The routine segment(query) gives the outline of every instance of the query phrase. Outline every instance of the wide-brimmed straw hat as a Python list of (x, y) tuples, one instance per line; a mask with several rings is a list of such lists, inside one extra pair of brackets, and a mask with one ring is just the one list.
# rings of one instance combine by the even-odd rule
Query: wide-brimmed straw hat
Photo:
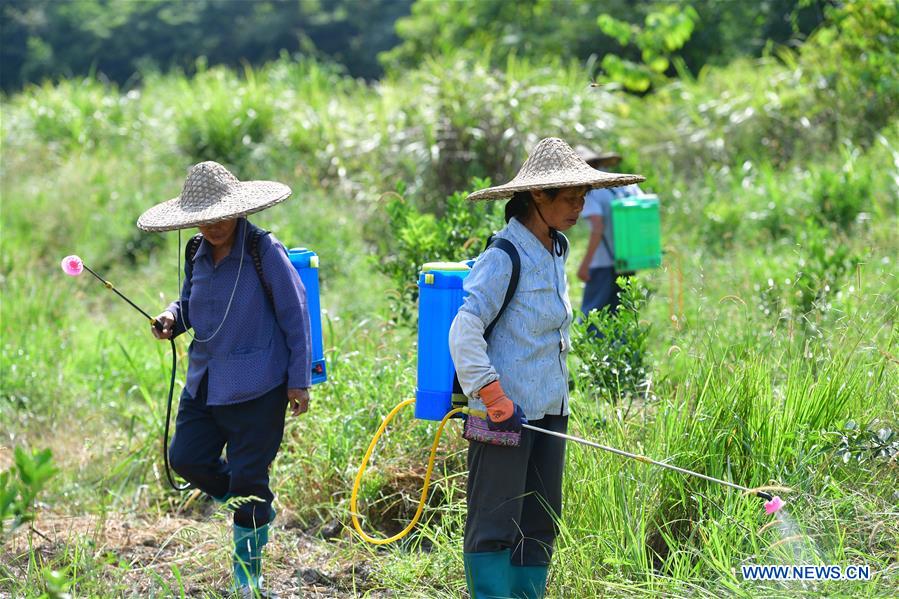
[(590, 166), (563, 140), (556, 138), (545, 138), (538, 143), (529, 156), (514, 179), (505, 184), (477, 191), (468, 196), (468, 200), (497, 200), (509, 198), (516, 192), (533, 189), (561, 188), (586, 186), (593, 188), (619, 187), (644, 181), (645, 177), (639, 175), (619, 173), (611, 173), (597, 170)]
[(180, 196), (153, 206), (141, 215), (137, 222), (139, 228), (146, 231), (166, 231), (189, 228), (213, 223), (259, 212), (288, 198), (292, 191), (286, 184), (270, 181), (240, 181), (222, 165), (212, 160), (193, 165), (189, 171)]
[(613, 162), (616, 164), (621, 162), (622, 156), (616, 152), (612, 151), (601, 151), (597, 152), (583, 145), (578, 145), (575, 149), (582, 159), (591, 166), (595, 163), (604, 163)]

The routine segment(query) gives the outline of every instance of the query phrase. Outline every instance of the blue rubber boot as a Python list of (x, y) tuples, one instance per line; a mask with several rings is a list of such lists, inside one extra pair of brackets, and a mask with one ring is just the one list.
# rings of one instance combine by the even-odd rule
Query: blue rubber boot
[(545, 593), (548, 571), (548, 566), (522, 566), (510, 565), (510, 584), (511, 596), (516, 599), (543, 599)]
[(261, 589), (262, 565), (262, 551), (268, 540), (269, 524), (254, 528), (247, 528), (233, 524), (234, 547), (233, 560), (233, 571), (235, 587), (242, 595)]
[(511, 597), (510, 584), (510, 550), (504, 550), (496, 552), (463, 553), (463, 560), (467, 585), (471, 599), (507, 599)]

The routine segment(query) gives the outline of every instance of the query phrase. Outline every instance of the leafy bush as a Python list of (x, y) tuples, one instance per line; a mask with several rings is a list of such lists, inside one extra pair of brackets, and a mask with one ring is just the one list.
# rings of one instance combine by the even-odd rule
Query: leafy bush
[(852, 254), (848, 246), (840, 241), (835, 242), (828, 230), (816, 225), (811, 221), (807, 221), (802, 240), (803, 251), (798, 260), (799, 269), (796, 276), (795, 289), (791, 295), (793, 304), (801, 314), (808, 314), (814, 309), (822, 311), (827, 310), (826, 299), (835, 290), (843, 275), (858, 262), (858, 258)]
[[(390, 227), (394, 237), (393, 246), (387, 255), (376, 263), (378, 270), (389, 277), (393, 283), (395, 294), (391, 299), (391, 310), (397, 322), (414, 324), (418, 297), (417, 276), (423, 263), (439, 261), (461, 261), (477, 256), (491, 234), (502, 226), (502, 217), (497, 202), (470, 202), (466, 200), (468, 192), (456, 192), (447, 199), (444, 215), (439, 216), (421, 211), (399, 195), (395, 195), (388, 200), (386, 206)], [(472, 183), (473, 190), (490, 186), (489, 180), (475, 179)]]
[[(614, 145), (615, 138), (613, 109), (618, 102), (612, 94), (588, 86), (589, 70), (582, 65), (549, 59), (539, 62), (510, 58), (503, 69), (489, 69), (481, 56), (461, 52), (427, 61), (419, 70), (396, 76), (389, 86), (405, 91), (404, 106), (385, 105), (385, 131), (379, 144), (371, 144), (363, 158), (368, 165), (380, 165), (377, 175), (382, 178), (385, 172), (407, 181), (411, 192), (419, 197), (434, 191), (445, 196), (464, 187), (476, 176), (504, 182), (511, 179), (529, 151), (540, 139), (552, 135), (562, 137), (573, 144), (583, 141), (605, 146)], [(396, 101), (397, 89), (379, 88), (385, 102)]]
[(731, 198), (721, 198), (709, 202), (704, 209), (704, 231), (707, 244), (714, 249), (726, 249), (732, 247), (735, 238), (745, 218), (744, 209)]
[(870, 173), (853, 169), (854, 161), (850, 157), (838, 171), (823, 169), (816, 172), (811, 191), (814, 201), (815, 217), (823, 225), (833, 224), (841, 230), (846, 231), (853, 225), (859, 215), (870, 203), (874, 188)]
[(182, 78), (177, 117), (179, 147), (195, 161), (214, 160), (233, 165), (242, 165), (255, 150), (265, 150), (264, 144), (274, 127), (275, 109), (270, 90), (258, 81), (253, 70), (249, 66), (244, 69), (245, 78), (241, 80), (230, 70), (219, 67), (201, 71), (191, 82)]
[(782, 278), (768, 276), (766, 284), (756, 284), (761, 306), (766, 314), (772, 314), (778, 318), (785, 315), (784, 308), (791, 308), (794, 316), (809, 324), (814, 313), (823, 314), (829, 310), (828, 299), (836, 292), (846, 273), (858, 263), (859, 259), (844, 242), (832, 235), (830, 231), (810, 217), (806, 220), (804, 228), (798, 231), (798, 250), (786, 268), (793, 275)]
[[(640, 49), (642, 64), (621, 58), (615, 54), (610, 53), (603, 56), (602, 65), (610, 79), (623, 85), (631, 91), (645, 92), (652, 85), (663, 85), (666, 80), (664, 75), (671, 63), (672, 54), (683, 47), (690, 38), (699, 15), (692, 6), (683, 6), (672, 4), (648, 14), (642, 27), (619, 20), (606, 13), (599, 15), (597, 22), (603, 33), (614, 38), (623, 46), (633, 43)], [(682, 66), (684, 60), (678, 58)]]
[[(92, 78), (81, 80), (63, 80), (56, 84), (45, 83), (40, 86), (32, 86), (27, 95), (18, 96), (12, 108), (24, 118), (12, 118), (13, 127), (7, 134), (17, 137), (29, 134), (50, 147), (71, 151), (84, 151), (104, 142), (124, 140), (131, 132), (128, 128), (136, 121), (138, 93), (121, 94), (115, 86), (102, 83)], [(4, 122), (4, 129), (10, 129), (10, 125)]]
[(844, 425), (843, 429), (839, 434), (839, 444), (835, 453), (845, 464), (854, 459), (858, 463), (879, 459), (886, 461), (893, 459), (899, 454), (899, 434), (886, 425), (876, 429), (872, 425), (862, 429), (855, 421), (850, 420)]
[(621, 287), (620, 304), (617, 313), (611, 313), (607, 307), (602, 310), (594, 310), (574, 322), (571, 329), (572, 353), (577, 362), (573, 370), (577, 386), (589, 393), (616, 403), (620, 399), (646, 390), (648, 373), (646, 362), (647, 345), (650, 331), (650, 325), (640, 319), (640, 315), (648, 300), (649, 290), (633, 277), (618, 277), (618, 283)]
[(815, 104), (827, 119), (835, 142), (851, 136), (866, 145), (899, 109), (899, 37), (895, 34), (899, 26), (899, 2), (891, 1), (848, 0), (825, 8), (827, 19), (802, 48), (801, 65), (805, 73), (806, 86), (814, 95)]

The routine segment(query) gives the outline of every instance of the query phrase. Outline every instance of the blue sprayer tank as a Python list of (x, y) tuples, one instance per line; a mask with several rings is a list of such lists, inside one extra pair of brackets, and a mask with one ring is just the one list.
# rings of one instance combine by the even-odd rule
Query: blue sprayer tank
[(323, 355), (323, 350), (319, 282), (319, 258), (314, 251), (304, 248), (296, 248), (288, 250), (288, 255), (291, 263), (298, 273), (306, 290), (307, 304), (311, 322), (312, 372), (312, 384), (324, 383), (327, 379), (326, 365)]
[(415, 414), (415, 418), (439, 421), (450, 411), (452, 405), (455, 370), (449, 350), (448, 338), (450, 326), (464, 299), (463, 281), (470, 271), (470, 265), (465, 263), (438, 262), (423, 265), (419, 278), (418, 357)]

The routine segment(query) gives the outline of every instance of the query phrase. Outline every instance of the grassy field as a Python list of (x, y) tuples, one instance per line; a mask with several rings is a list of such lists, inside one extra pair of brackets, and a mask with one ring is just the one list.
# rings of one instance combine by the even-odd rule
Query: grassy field
[[(549, 136), (621, 149), (627, 171), (643, 173), (663, 201), (664, 267), (638, 276), (646, 297), (634, 323), (648, 332), (644, 375), (621, 394), (597, 391), (596, 380), (605, 347), (576, 347), (572, 433), (748, 486), (781, 485), (789, 507), (775, 526), (755, 498), (582, 447), (569, 446), (562, 531), (550, 579), (550, 596), (894, 596), (899, 594), (897, 428), (899, 424), (899, 121), (840, 110), (846, 89), (811, 85), (824, 59), (812, 51), (714, 69), (640, 99), (590, 85), (587, 73), (577, 66), (512, 61), (498, 72), (460, 56), (435, 60), (416, 71), (368, 85), (317, 63), (283, 60), (256, 71), (204, 70), (195, 77), (147, 74), (142, 88), (122, 91), (94, 80), (63, 81), (2, 98), (2, 392), (0, 398), (0, 471), (12, 468), (13, 448), (51, 449), (57, 470), (33, 505), (37, 519), (1, 541), (0, 596), (218, 596), (227, 585), (227, 514), (195, 494), (179, 495), (165, 489), (160, 450), (170, 356), (135, 313), (94, 281), (63, 277), (57, 264), (74, 252), (152, 314), (176, 294), (178, 236), (140, 233), (133, 223), (145, 208), (178, 194), (188, 166), (205, 158), (225, 162), (242, 178), (269, 178), (291, 184), (293, 199), (254, 218), (290, 246), (312, 247), (320, 254), (328, 383), (314, 389), (311, 412), (289, 422), (273, 475), (280, 519), (267, 569), (277, 591), (325, 596), (463, 596), (461, 541), (464, 516), (464, 445), (453, 423), (442, 444), (431, 500), (420, 527), (403, 542), (382, 550), (363, 544), (347, 527), (350, 486), (363, 451), (386, 411), (415, 391), (415, 324), (396, 309), (419, 264), (445, 250), (422, 229), (397, 227), (385, 209), (397, 190), (429, 226), (454, 218), (446, 198), (478, 177), (509, 178), (537, 138)], [(384, 532), (397, 531), (413, 513), (434, 426), (401, 416), (381, 444), (363, 486), (365, 526)], [(742, 580), (741, 564), (869, 564), (869, 582), (761, 583)], [(586, 245), (586, 230), (577, 228), (569, 263), (572, 303), (578, 306), (581, 292), (573, 273)], [(457, 260), (476, 253), (458, 246)]]

